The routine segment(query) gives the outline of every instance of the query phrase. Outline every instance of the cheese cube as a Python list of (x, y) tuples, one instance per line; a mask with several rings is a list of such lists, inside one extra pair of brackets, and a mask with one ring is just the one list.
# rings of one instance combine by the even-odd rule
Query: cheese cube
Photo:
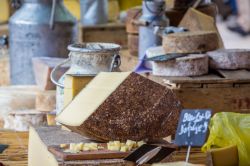
[(120, 151), (123, 152), (128, 152), (129, 151), (129, 147), (126, 145), (123, 146), (122, 145)]

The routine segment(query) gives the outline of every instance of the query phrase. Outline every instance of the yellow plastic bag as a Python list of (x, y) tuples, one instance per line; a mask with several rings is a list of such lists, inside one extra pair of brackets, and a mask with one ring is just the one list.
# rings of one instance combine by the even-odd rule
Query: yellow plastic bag
[(208, 150), (212, 147), (224, 147), (232, 145), (237, 145), (239, 154), (240, 166), (245, 166), (250, 165), (250, 114), (227, 113), (218, 113), (214, 115), (215, 116), (211, 119), (210, 126), (210, 134), (206, 143), (202, 148), (203, 153), (204, 152)]

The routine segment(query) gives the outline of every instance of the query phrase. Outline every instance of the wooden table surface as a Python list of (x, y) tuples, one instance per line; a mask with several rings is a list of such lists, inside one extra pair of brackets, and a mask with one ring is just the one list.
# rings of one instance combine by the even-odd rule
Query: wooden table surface
[[(4, 130), (0, 130), (0, 144), (8, 144), (9, 148), (5, 150), (1, 155), (0, 153), (0, 162), (1, 162), (6, 166), (27, 166), (28, 160), (27, 162), (28, 156), (28, 132), (17, 132)], [(202, 154), (199, 149), (192, 149), (191, 152), (190, 158), (189, 162), (196, 164), (205, 164), (206, 156), (203, 152)], [(183, 149), (179, 151), (174, 155), (174, 161), (184, 161), (185, 159), (186, 153), (186, 149)]]
[(28, 132), (17, 132), (4, 130), (0, 130), (0, 144), (6, 144), (10, 146), (1, 154), (0, 155), (0, 162), (6, 166), (27, 166), (28, 152)]

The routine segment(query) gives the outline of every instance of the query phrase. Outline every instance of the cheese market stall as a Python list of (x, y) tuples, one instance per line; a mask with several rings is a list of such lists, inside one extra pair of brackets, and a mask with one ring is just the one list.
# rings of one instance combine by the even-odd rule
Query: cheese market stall
[[(250, 70), (250, 51), (241, 49), (225, 49), (222, 40), (215, 23), (216, 13), (216, 5), (208, 1), (190, 1), (174, 0), (170, 1), (156, 0), (143, 0), (142, 7), (136, 7), (128, 10), (125, 23), (121, 12), (121, 21), (108, 23), (107, 1), (81, 1), (82, 8), (87, 8), (82, 4), (93, 5), (91, 10), (85, 10), (81, 16), (81, 23), (77, 24), (76, 19), (68, 13), (62, 1), (42, 0), (25, 0), (23, 5), (11, 20), (9, 48), (7, 37), (3, 38), (0, 50), (0, 128), (0, 143), (4, 148), (0, 156), (0, 165), (13, 166), (79, 166), (132, 166), (136, 165), (155, 166), (183, 165), (196, 166), (221, 166), (221, 156), (226, 155), (230, 156), (228, 162), (225, 166), (242, 164), (242, 149), (234, 144), (229, 143), (214, 149), (201, 148), (209, 137), (209, 131), (215, 123), (209, 123), (221, 112), (249, 113), (250, 107)], [(41, 9), (51, 11), (50, 15), (41, 12), (39, 16), (44, 19), (30, 20), (30, 25), (25, 38), (16, 30), (17, 26), (25, 27), (24, 22), (19, 23), (19, 13), (26, 13), (29, 6), (33, 12)], [(8, 29), (6, 25), (0, 25), (0, 34), (8, 34)], [(117, 2), (112, 1), (113, 5), (117, 7)], [(93, 13), (92, 9), (101, 9)], [(73, 44), (68, 43), (69, 39)], [(79, 33), (75, 33), (77, 28)]]

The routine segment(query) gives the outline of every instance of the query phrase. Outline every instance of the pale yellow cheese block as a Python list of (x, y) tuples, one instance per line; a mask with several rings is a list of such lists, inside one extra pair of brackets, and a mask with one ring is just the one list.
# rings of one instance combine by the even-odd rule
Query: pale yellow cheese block
[[(91, 82), (91, 84), (88, 84), (68, 106), (64, 109), (62, 113), (57, 116), (56, 121), (65, 125), (72, 126), (79, 126), (97, 109), (114, 90), (127, 78), (130, 73), (131, 72), (115, 73), (117, 72), (110, 73), (106, 73), (104, 72), (97, 75)], [(86, 106), (82, 112), (82, 105)]]
[[(29, 138), (28, 155), (28, 166), (58, 166), (58, 163), (54, 156), (47, 150), (47, 147), (40, 138), (39, 136), (33, 127), (30, 127), (29, 134)], [(57, 139), (56, 137), (55, 139)]]
[(67, 106), (81, 90), (95, 77), (93, 76), (78, 76), (66, 75), (64, 85), (65, 86), (64, 91), (64, 106)]

